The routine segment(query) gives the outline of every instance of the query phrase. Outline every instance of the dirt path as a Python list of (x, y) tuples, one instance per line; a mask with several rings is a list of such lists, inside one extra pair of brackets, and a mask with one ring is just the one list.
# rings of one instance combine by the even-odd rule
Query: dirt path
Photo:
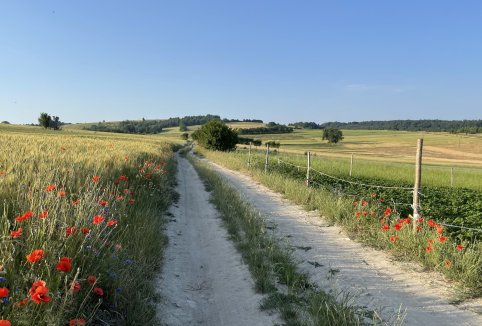
[(273, 325), (279, 322), (277, 318), (259, 310), (261, 295), (255, 294), (253, 281), (247, 268), (242, 262), (241, 257), (227, 238), (227, 233), (223, 227), (215, 209), (209, 201), (209, 194), (205, 191), (204, 186), (193, 167), (184, 158), (179, 158), (177, 191), (180, 195), (180, 201), (170, 210), (174, 216), (168, 225), (167, 232), (169, 239), (162, 276), (159, 282), (160, 292), (163, 298), (158, 311), (164, 325)]
[(274, 225), (276, 235), (282, 238), (295, 249), (294, 255), (299, 261), (300, 268), (309, 274), (311, 279), (327, 291), (334, 293), (348, 293), (352, 295), (351, 304), (374, 310), (386, 323), (393, 323), (400, 311), (404, 311), (404, 325), (482, 325), (482, 321), (480, 300), (469, 307), (474, 310), (478, 309), (478, 313), (449, 304), (448, 298), (450, 289), (438, 274), (422, 272), (423, 268), (417, 265), (395, 262), (386, 254), (363, 246), (347, 238), (339, 227), (326, 226), (316, 212), (305, 212), (301, 207), (291, 204), (279, 194), (275, 193), (244, 175), (213, 164), (214, 168), (242, 193), (249, 202), (267, 218), (269, 223)]

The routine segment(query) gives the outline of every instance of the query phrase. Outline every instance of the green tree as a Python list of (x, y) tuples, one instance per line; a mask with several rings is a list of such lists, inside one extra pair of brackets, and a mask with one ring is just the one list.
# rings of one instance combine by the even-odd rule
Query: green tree
[(39, 119), (38, 117), (38, 121), (40, 125), (41, 126), (45, 128), (45, 129), (50, 128), (52, 121), (52, 120), (51, 116), (46, 113), (42, 112), (40, 115)]
[(323, 131), (322, 139), (324, 140), (328, 140), (328, 143), (332, 143), (335, 144), (344, 139), (342, 132), (342, 131), (336, 128), (325, 128)]
[(187, 141), (189, 137), (189, 134), (187, 133), (182, 133), (180, 137), (181, 137), (182, 140), (186, 140)]
[(179, 131), (183, 132), (188, 131), (188, 129), (186, 125), (181, 121), (179, 125)]
[(238, 139), (237, 132), (230, 128), (222, 122), (218, 120), (212, 120), (202, 126), (191, 134), (192, 139), (198, 142), (198, 144), (208, 149), (215, 150), (224, 151), (228, 151), (233, 150), (236, 146)]

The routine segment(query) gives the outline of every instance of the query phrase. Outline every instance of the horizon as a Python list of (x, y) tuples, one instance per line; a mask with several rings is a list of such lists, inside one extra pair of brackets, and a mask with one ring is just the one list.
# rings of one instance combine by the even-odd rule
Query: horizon
[(141, 3), (119, 3), (113, 0), (67, 3), (59, 0), (0, 3), (0, 35), (3, 41), (0, 53), (0, 119), (15, 124), (35, 124), (41, 111), (71, 123), (132, 120), (145, 118), (149, 120), (180, 116), (212, 114), (231, 119), (257, 119), (282, 123), (312, 121), (316, 123), (403, 120), (478, 120), (482, 118), (482, 44), (478, 42), (481, 25), (482, 3), (470, 0), (461, 4), (435, 1), (392, 3), (379, 0), (368, 3), (322, 3), (315, 1), (296, 3), (270, 0), (261, 2), (252, 0), (227, 3), (219, 0), (171, 2), (165, 1), (145, 1)]

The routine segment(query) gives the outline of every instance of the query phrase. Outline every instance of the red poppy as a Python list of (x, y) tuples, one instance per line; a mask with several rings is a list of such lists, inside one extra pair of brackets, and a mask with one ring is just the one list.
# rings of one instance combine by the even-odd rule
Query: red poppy
[(456, 248), (458, 251), (462, 251), (464, 248), (465, 247), (461, 244), (460, 244), (456, 246)]
[(377, 196), (377, 194), (376, 193), (372, 193), (371, 196), (373, 198)]
[(20, 216), (18, 216), (14, 219), (17, 221), (23, 221), (28, 219), (33, 216), (33, 212), (31, 211), (27, 211), (27, 212)]
[(72, 202), (73, 207), (74, 206), (78, 205), (80, 203), (80, 199), (78, 199)]
[(118, 177), (118, 180), (123, 181), (128, 181), (128, 177), (127, 177), (123, 175), (122, 175)]
[(11, 322), (8, 320), (0, 320), (0, 326), (11, 326)]
[(367, 201), (363, 201), (362, 204), (362, 206), (367, 206), (368, 204), (368, 202)]
[(44, 251), (41, 249), (35, 249), (37, 250), (33, 250), (30, 254), (26, 256), (28, 262), (33, 263), (40, 261), (43, 257), (44, 255)]
[(89, 275), (91, 276), (87, 277), (87, 281), (89, 284), (93, 285), (97, 282), (97, 278), (93, 275)]
[(10, 235), (12, 236), (10, 237), (16, 238), (20, 237), (22, 234), (22, 228), (19, 228), (15, 231), (11, 231)]
[(44, 302), (42, 303), (47, 303), (51, 301), (51, 297), (48, 296), (48, 291), (49, 291), (46, 285), (45, 281), (39, 280), (35, 282), (34, 282), (30, 290), (29, 291), (31, 300), (38, 304)]
[(50, 184), (52, 185), (47, 186), (44, 191), (46, 192), (50, 192), (54, 190), (55, 188), (56, 190), (56, 185), (54, 184)]
[(360, 217), (361, 213), (360, 212), (356, 212), (355, 217), (358, 218)]
[(73, 226), (69, 227), (66, 230), (66, 236), (69, 236), (76, 233), (77, 232), (77, 228)]
[(432, 239), (430, 239), (426, 242), (429, 244), (433, 244), (435, 241)]
[(395, 243), (398, 238), (398, 236), (390, 235), (389, 238), (392, 243)]
[(425, 248), (426, 252), (431, 252), (432, 251), (432, 247), (429, 245), (428, 244)]
[(125, 189), (122, 191), (126, 194), (129, 194), (130, 192), (130, 190), (129, 189)]
[(354, 206), (357, 206), (358, 204), (357, 200), (356, 202), (355, 200), (353, 203)]
[(440, 234), (444, 233), (443, 232), (444, 227), (440, 225), (437, 225), (436, 228), (436, 233)]
[(58, 191), (57, 194), (58, 197), (64, 197), (66, 194), (66, 192), (62, 190), (60, 191)]
[(101, 223), (106, 219), (100, 215), (95, 215), (93, 218), (92, 222), (94, 223), (92, 224), (99, 224)]
[(388, 231), (390, 228), (388, 224), (383, 224), (382, 227), (383, 232), (384, 231)]
[(104, 292), (102, 288), (96, 287), (93, 290), (94, 294), (98, 295), (99, 296), (103, 296), (104, 294)]
[(84, 319), (73, 319), (69, 321), (69, 326), (73, 326), (84, 325), (86, 324), (86, 320)]
[(0, 170), (0, 175), (5, 175), (6, 173), (6, 171), (4, 170)]
[(90, 233), (90, 229), (86, 228), (87, 227), (82, 227), (81, 230), (82, 233), (85, 234), (89, 234)]
[(15, 303), (14, 305), (18, 307), (26, 305), (28, 302), (28, 298), (26, 298), (22, 300)]
[(404, 218), (403, 221), (403, 223), (408, 224), (412, 223), (411, 222), (411, 219), (407, 217), (408, 218)]
[(420, 217), (418, 219), (418, 223), (423, 223), (424, 222), (424, 218)]
[(367, 211), (363, 211), (362, 213), (365, 217), (366, 215), (367, 217), (368, 213)]
[(447, 238), (444, 236), (440, 236), (439, 239), (440, 242), (443, 243), (445, 242)]
[(431, 219), (430, 219), (426, 221), (427, 225), (430, 227), (435, 227), (436, 225), (436, 223)]
[(71, 270), (71, 264), (72, 258), (64, 257), (62, 257), (56, 265), (56, 269), (57, 269), (62, 272), (70, 272)]
[(122, 196), (117, 196), (116, 199), (118, 201), (123, 201), (124, 199), (124, 197)]
[(9, 294), (9, 292), (8, 288), (4, 287), (1, 287), (0, 290), (0, 298), (8, 298)]
[(102, 200), (98, 203), (102, 206), (107, 206), (108, 204), (108, 202), (103, 200)]
[(135, 202), (135, 199), (134, 198), (130, 198), (128, 201), (130, 202), (128, 203), (132, 203), (131, 204)]
[(42, 212), (41, 215), (40, 213), (38, 217), (42, 219), (46, 218), (49, 214), (49, 212), (47, 211)]
[(100, 176), (96, 176), (98, 175), (94, 176), (90, 179), (94, 182), (98, 182), (100, 180)]
[(80, 291), (81, 287), (81, 286), (80, 282), (76, 281), (75, 281), (70, 284), (70, 290), (72, 293), (76, 293)]
[(384, 212), (384, 216), (389, 216), (390, 215), (392, 211), (391, 208), (388, 207)]
[(128, 161), (129, 159), (128, 155), (127, 157), (126, 155), (124, 158), (125, 161)]
[(395, 230), (398, 231), (402, 228), (403, 224), (399, 223), (397, 223), (394, 227)]
[(111, 226), (117, 225), (118, 221), (114, 219), (110, 219), (112, 220), (107, 221), (106, 225), (110, 227)]

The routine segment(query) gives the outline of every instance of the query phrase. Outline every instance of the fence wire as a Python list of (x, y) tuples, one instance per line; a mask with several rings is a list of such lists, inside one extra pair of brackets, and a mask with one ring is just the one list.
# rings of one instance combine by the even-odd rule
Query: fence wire
[[(408, 187), (385, 186), (368, 184), (357, 182), (351, 181), (333, 176), (314, 169), (310, 167), (310, 171), (312, 171), (332, 179), (344, 182), (351, 184), (382, 189), (393, 189), (410, 190), (413, 194), (413, 188)], [(363, 197), (358, 194), (354, 194), (343, 191), (339, 189), (330, 189), (327, 186), (312, 180), (309, 180), (309, 184), (315, 184), (319, 186), (337, 193), (338, 195), (342, 194), (342, 195), (351, 197), (355, 198), (359, 198)], [(479, 232), (482, 232), (482, 229), (475, 228), (443, 223), (436, 223), (443, 226), (468, 230)], [(278, 158), (278, 163), (282, 163), (299, 169), (307, 169), (307, 166), (302, 166), (298, 165), (282, 160)], [(399, 203), (395, 202), (393, 198), (390, 198), (392, 205), (397, 206), (409, 206), (413, 207), (413, 204), (409, 203)], [(421, 197), (425, 197), (425, 195), (419, 191), (418, 193)], [(474, 216), (478, 216), (478, 214), (472, 216), (466, 217), (469, 218)], [(419, 206), (422, 207), (421, 203)]]

